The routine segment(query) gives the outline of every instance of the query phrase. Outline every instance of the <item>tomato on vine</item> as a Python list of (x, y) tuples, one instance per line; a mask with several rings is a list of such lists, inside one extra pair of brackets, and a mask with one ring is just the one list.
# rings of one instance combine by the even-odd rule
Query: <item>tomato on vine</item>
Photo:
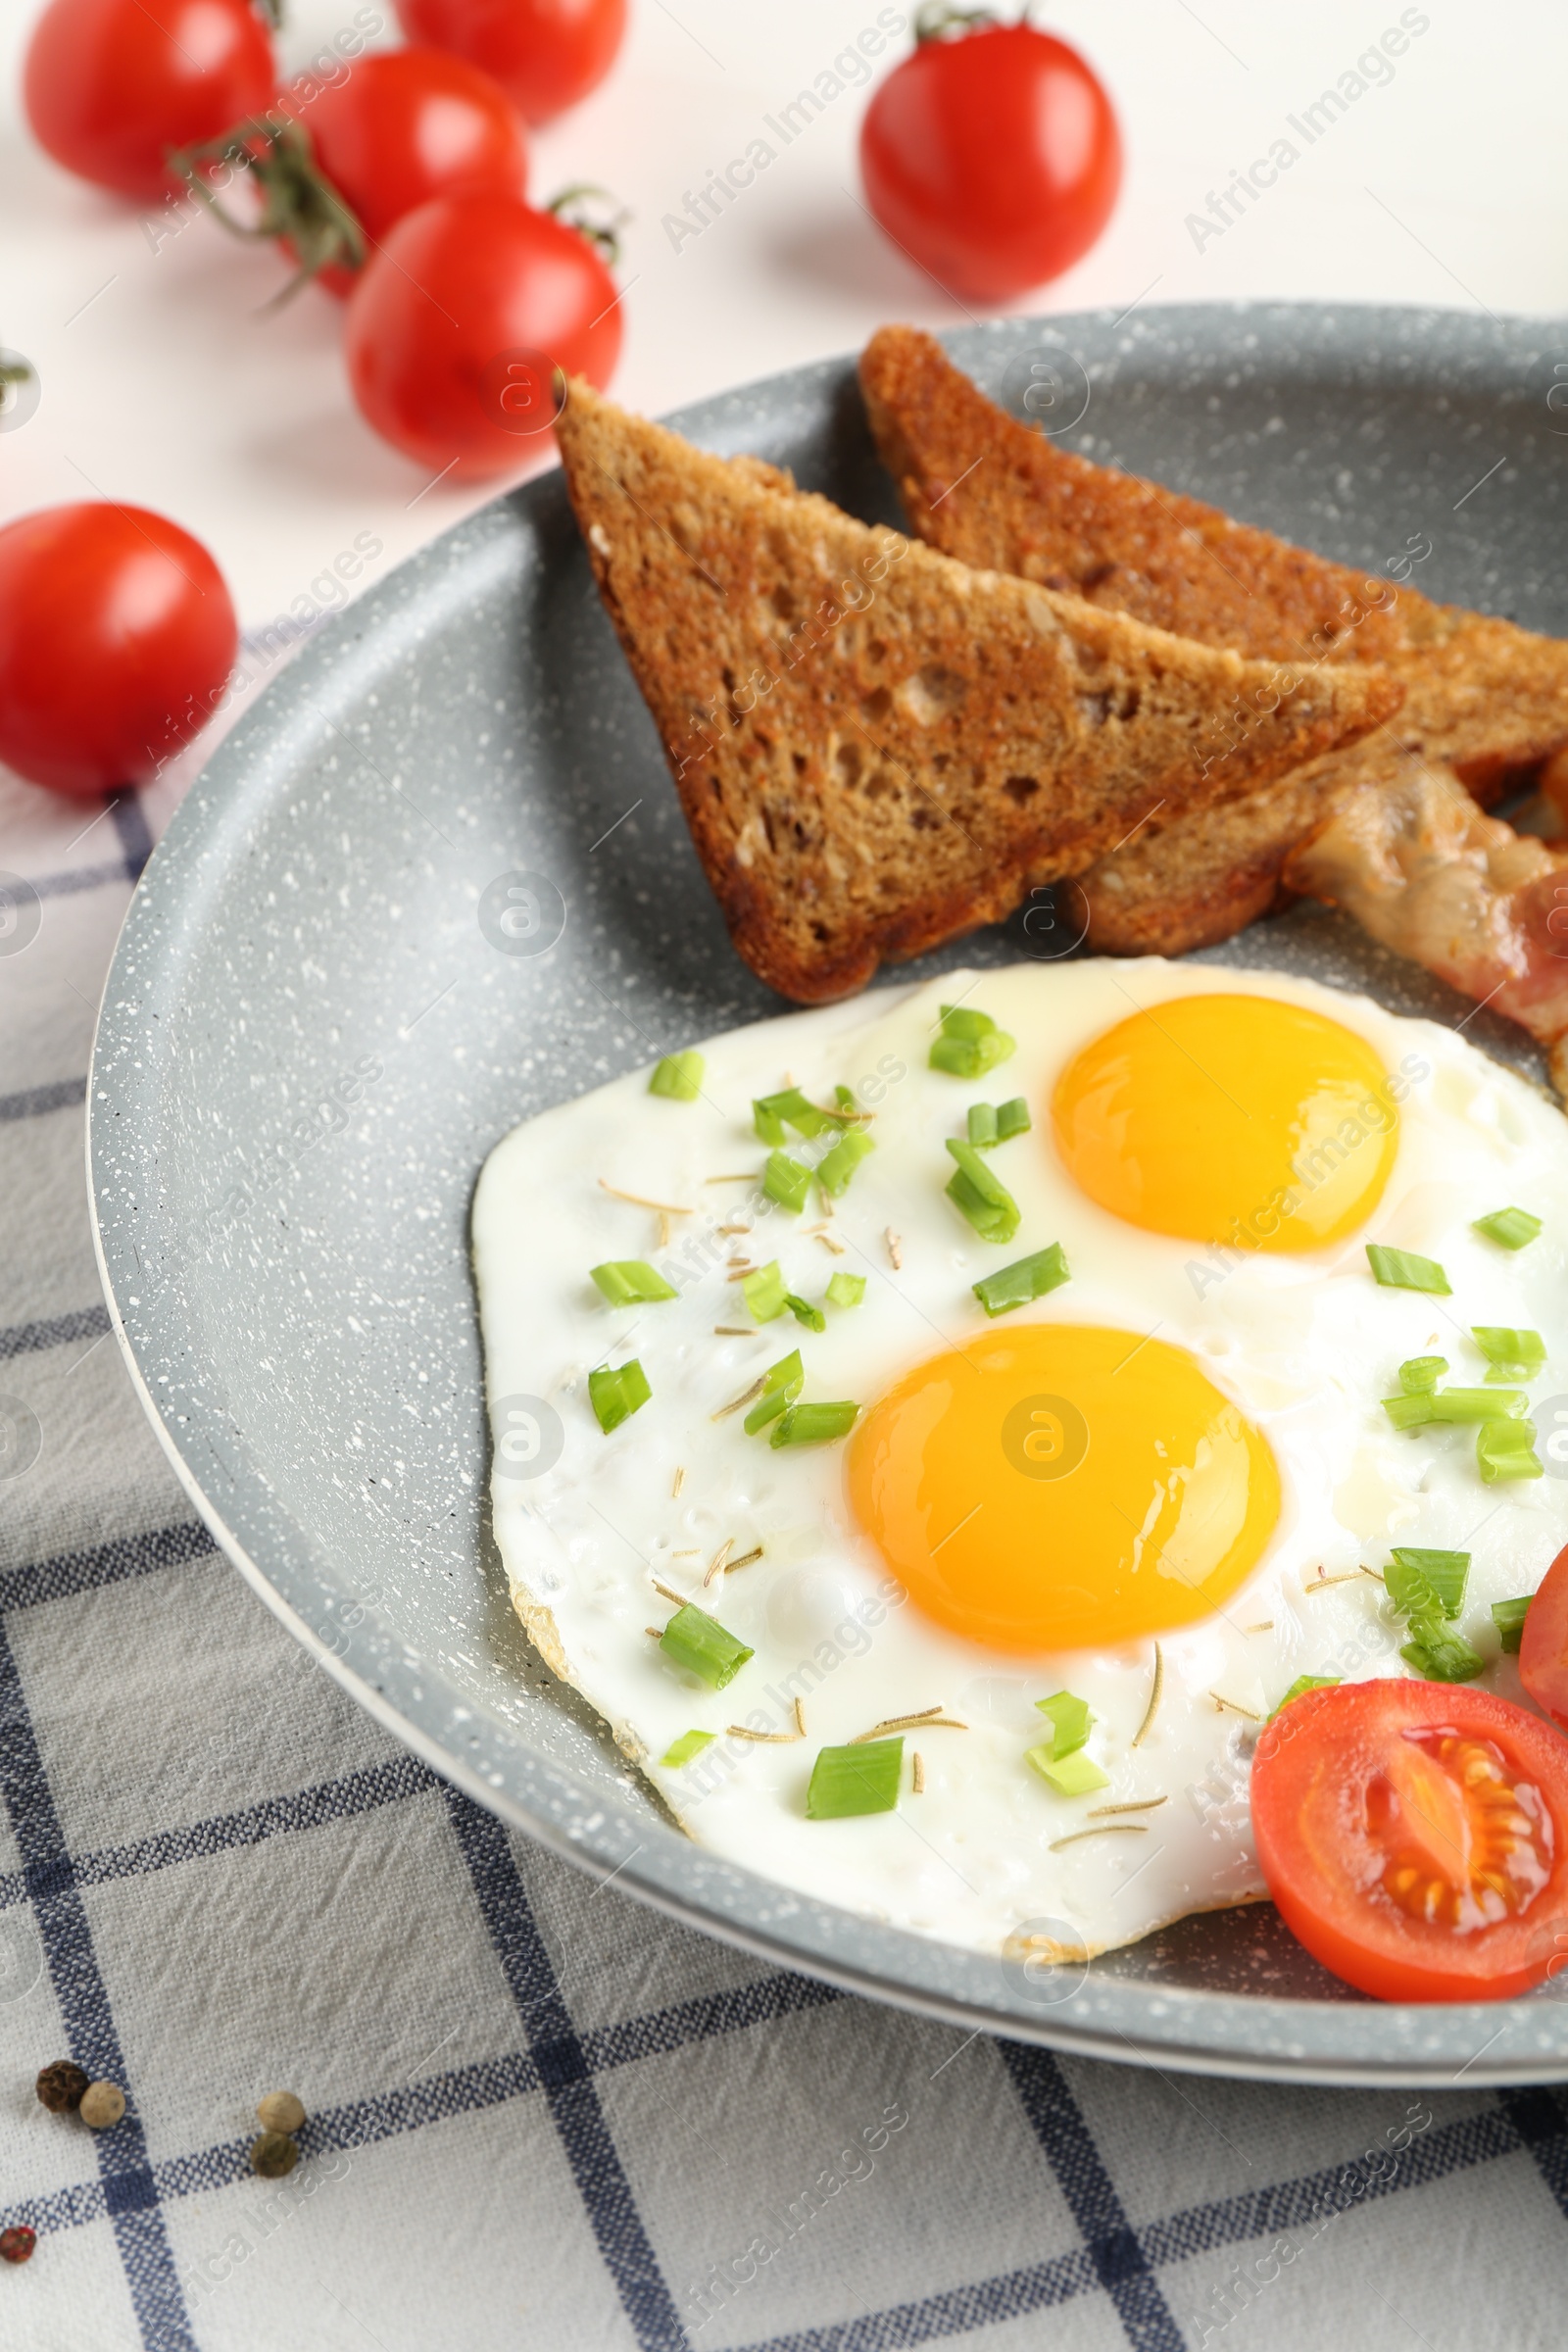
[(166, 161), (169, 151), (205, 143), (240, 117), (257, 113), (270, 102), (276, 82), (270, 31), (249, 0), (49, 0), (31, 34), (24, 71), (24, 102), (32, 132), (55, 161), (77, 175), (136, 200), (156, 201), (177, 184)]
[(946, 289), (968, 300), (1001, 304), (1063, 272), (1095, 244), (1114, 206), (1121, 180), (1122, 149), (1115, 113), (1101, 81), (1076, 50), (1026, 22), (1003, 23), (987, 10), (971, 12), (942, 0), (927, 0), (915, 15), (916, 47), (876, 89), (861, 123), (860, 163), (869, 208), (886, 233)]
[[(244, 237), (277, 238), (299, 266), (296, 282), (311, 277), (336, 295), (348, 295), (365, 262), (403, 217), (439, 196), (487, 187), (520, 199), (527, 193), (528, 156), (525, 128), (507, 95), (489, 74), (461, 58), (431, 49), (407, 48), (362, 56), (338, 81), (324, 86), (309, 74), (283, 90), (266, 116), (245, 122), (178, 159), (183, 175), (228, 229)], [(262, 204), (254, 220), (242, 222), (224, 211), (213, 178), (226, 162), (248, 170), (260, 189)]]
[(566, 203), (598, 192), (578, 188), (543, 212), (503, 194), (483, 191), (437, 199), (404, 218), (367, 263), (348, 304), (343, 346), (354, 397), (367, 420), (384, 439), (423, 465), (467, 480), (515, 470), (527, 455), (530, 437), (549, 428), (558, 411), (552, 386), (555, 370), (581, 374), (603, 390), (619, 356), (622, 330), (619, 295), (599, 247), (613, 235), (562, 217)]
[(585, 97), (607, 74), (620, 47), (626, 24), (626, 0), (396, 0), (398, 18), (408, 39), (454, 52), (495, 76), (531, 123), (542, 123)]
[(84, 502), (36, 512), (0, 528), (0, 760), (28, 779), (72, 796), (91, 796), (151, 777), (204, 724), (219, 703), (237, 649), (237, 619), (222, 577), (206, 547), (177, 525), (147, 510)]

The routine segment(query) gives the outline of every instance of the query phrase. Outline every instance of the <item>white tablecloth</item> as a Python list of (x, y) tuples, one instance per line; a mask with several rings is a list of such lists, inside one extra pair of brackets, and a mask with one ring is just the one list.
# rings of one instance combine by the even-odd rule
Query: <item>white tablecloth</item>
[[(312, 1667), (212, 1548), (144, 1425), (107, 1333), (87, 1234), (79, 1128), (92, 1019), (120, 916), (190, 762), (142, 796), (74, 808), (0, 777), (0, 860), (40, 892), (37, 936), (0, 960), (0, 1413), (12, 1475), (0, 1482), (0, 2223), (39, 2230), (31, 2263), (0, 2270), (0, 2342), (27, 2352), (300, 2352), (723, 2347), (860, 2352), (952, 2339), (980, 2348), (1367, 2347), (1481, 2352), (1560, 2342), (1568, 2262), (1568, 2109), (1557, 2090), (1333, 2093), (1198, 2081), (1057, 2059), (855, 2002), (685, 1933), (515, 1839), (397, 1747)], [(1113, 12), (1071, 0), (1054, 20), (1092, 49), (1114, 86), (1130, 138), (1128, 192), (1103, 245), (1038, 307), (1264, 294), (1405, 299), (1549, 311), (1561, 303), (1568, 222), (1557, 123), (1568, 20), (1543, 6), (1434, 8), (1388, 84), (1372, 83), (1254, 206), (1215, 231), (1210, 205), (1402, 12), (1129, 0)], [(473, 503), (376, 446), (344, 403), (325, 297), (258, 320), (275, 267), (197, 221), (164, 238), (53, 171), (9, 122), (0, 130), (0, 338), (33, 358), (45, 385), (38, 416), (0, 444), (0, 514), (98, 491), (167, 509), (215, 546), (250, 626), (331, 601), (330, 561), (367, 530), (388, 564)], [(877, 13), (867, 1), (634, 0), (635, 37), (617, 79), (540, 142), (539, 185), (606, 178), (634, 206), (623, 394), (650, 409), (858, 341), (887, 316), (948, 324), (957, 313), (880, 242), (857, 204), (849, 93), (724, 221), (674, 248), (662, 216)], [(101, 2136), (35, 2104), (33, 2073), (67, 2051), (128, 2092), (126, 2120)], [(246, 2165), (256, 2097), (294, 2087), (312, 2112), (294, 2176), (263, 2184)], [(288, 43), (305, 57), (337, 22), (315, 0)]]

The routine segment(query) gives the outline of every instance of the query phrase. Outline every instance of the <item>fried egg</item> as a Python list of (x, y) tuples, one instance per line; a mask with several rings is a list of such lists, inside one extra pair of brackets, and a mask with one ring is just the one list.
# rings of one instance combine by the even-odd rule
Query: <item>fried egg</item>
[[(1483, 1656), (1487, 1686), (1519, 1695), (1489, 1606), (1533, 1590), (1568, 1535), (1568, 1468), (1541, 1430), (1543, 1476), (1486, 1484), (1472, 1427), (1396, 1428), (1383, 1406), (1406, 1358), (1441, 1354), (1461, 1386), (1487, 1378), (1476, 1327), (1533, 1328), (1546, 1343), (1532, 1410), (1564, 1385), (1568, 1130), (1548, 1101), (1452, 1033), (1291, 975), (1088, 958), (954, 975), (723, 1034), (682, 1067), (688, 1101), (634, 1072), (526, 1122), (493, 1151), (478, 1185), (471, 1227), (494, 1442), (493, 1525), (517, 1610), (551, 1668), (590, 1699), (689, 1835), (713, 1851), (810, 1896), (954, 1944), (1001, 1952), (1043, 1941), (1096, 1953), (1192, 1913), (1262, 1897), (1248, 1806), (1249, 1758), (1260, 1727), (1299, 1676), (1402, 1676), (1408, 1632), (1381, 1581), (1394, 1544), (1468, 1551), (1472, 1562), (1458, 1631)], [(863, 1748), (891, 1809), (823, 1818), (824, 1750)], [(703, 1679), (670, 1625), (687, 1606), (723, 1631), (732, 1679)], [(1374, 1280), (1369, 1243), (1440, 1262), (1450, 1290), (1435, 1295)], [(1511, 1251), (1475, 1223), (1512, 1205), (1542, 1220), (1540, 1239)], [(791, 1092), (813, 1135), (753, 1105)]]

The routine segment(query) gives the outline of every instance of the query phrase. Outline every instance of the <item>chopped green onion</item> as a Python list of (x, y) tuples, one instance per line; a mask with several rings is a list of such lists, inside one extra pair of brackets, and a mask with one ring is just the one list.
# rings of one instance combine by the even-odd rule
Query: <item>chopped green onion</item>
[(617, 1368), (603, 1367), (589, 1373), (589, 1391), (592, 1406), (603, 1432), (608, 1435), (624, 1422), (649, 1399), (651, 1389), (639, 1360), (631, 1359)]
[(656, 1066), (650, 1079), (648, 1092), (652, 1095), (687, 1102), (697, 1100), (705, 1072), (705, 1056), (694, 1051), (685, 1051), (662, 1058)]
[[(824, 1132), (839, 1131), (856, 1122), (860, 1115), (854, 1106), (853, 1098), (845, 1100), (846, 1090), (835, 1089), (838, 1100), (834, 1107), (806, 1102), (804, 1111), (786, 1112), (786, 1117), (802, 1135), (808, 1137)], [(798, 1096), (801, 1090), (791, 1090)]]
[(1450, 1286), (1443, 1267), (1435, 1261), (1417, 1254), (1375, 1244), (1366, 1246), (1366, 1252), (1372, 1273), (1379, 1284), (1386, 1287), (1397, 1287), (1437, 1295), (1450, 1295)]
[(1343, 1679), (1336, 1675), (1317, 1675), (1302, 1673), (1293, 1682), (1267, 1719), (1272, 1722), (1289, 1703), (1313, 1689), (1338, 1687)]
[(1044, 1296), (1069, 1278), (1069, 1271), (1062, 1245), (1055, 1244), (986, 1277), (971, 1287), (990, 1318), (1014, 1309)]
[(1026, 1100), (1020, 1097), (997, 1106), (985, 1103), (971, 1104), (967, 1112), (967, 1142), (977, 1149), (990, 1149), (1031, 1129), (1031, 1121)]
[(810, 1168), (777, 1150), (770, 1152), (764, 1166), (762, 1190), (769, 1199), (793, 1213), (799, 1214), (805, 1207), (811, 1176)]
[(839, 1819), (888, 1812), (896, 1808), (901, 1784), (904, 1740), (902, 1737), (822, 1748), (815, 1759), (807, 1796), (807, 1817), (811, 1820)]
[(1085, 1744), (1095, 1719), (1086, 1701), (1064, 1690), (1036, 1702), (1037, 1707), (1053, 1724), (1053, 1738), (1048, 1747), (1051, 1760), (1057, 1761), (1074, 1753)]
[(692, 1760), (713, 1741), (715, 1735), (708, 1731), (693, 1729), (681, 1735), (673, 1741), (661, 1760), (664, 1767), (676, 1768), (684, 1765)]
[(1392, 1547), (1392, 1564), (1383, 1577), (1396, 1608), (1410, 1618), (1439, 1611), (1450, 1620), (1457, 1616), (1462, 1605), (1471, 1558), (1469, 1552), (1407, 1546)]
[(1534, 1450), (1536, 1433), (1535, 1424), (1527, 1419), (1484, 1426), (1477, 1431), (1477, 1463), (1483, 1483), (1534, 1479), (1544, 1475), (1544, 1467)]
[(1392, 1547), (1391, 1565), (1385, 1572), (1385, 1582), (1394, 1604), (1407, 1619), (1411, 1638), (1399, 1653), (1426, 1680), (1447, 1683), (1469, 1682), (1483, 1671), (1484, 1662), (1470, 1644), (1445, 1622), (1457, 1616), (1463, 1601), (1471, 1555), (1467, 1552), (1409, 1546)]
[(999, 1029), (990, 1016), (978, 1010), (945, 1005), (941, 1007), (941, 1034), (934, 1040), (929, 1053), (929, 1066), (961, 1078), (977, 1079), (1007, 1058), (1015, 1050), (1015, 1039)]
[(1527, 1595), (1492, 1604), (1491, 1613), (1500, 1639), (1501, 1647), (1504, 1653), (1518, 1653), (1525, 1622), (1533, 1595)]
[(855, 1307), (862, 1302), (866, 1285), (866, 1277), (837, 1271), (829, 1280), (826, 1291), (826, 1298), (829, 1305), (836, 1307)]
[(1108, 1777), (1082, 1748), (1058, 1759), (1054, 1755), (1052, 1743), (1045, 1742), (1026, 1750), (1026, 1759), (1058, 1793), (1065, 1796), (1075, 1796), (1095, 1791), (1109, 1786)]
[(836, 1102), (839, 1108), (848, 1118), (858, 1118), (860, 1114), (852, 1089), (841, 1083), (836, 1085), (834, 1090)]
[(755, 1100), (753, 1105), (755, 1127), (759, 1139), (772, 1146), (782, 1145), (785, 1140), (784, 1127), (788, 1125), (804, 1138), (810, 1139), (829, 1129), (837, 1129), (844, 1124), (845, 1112), (828, 1110), (809, 1102), (799, 1088), (792, 1088), (768, 1097)]
[(677, 1610), (663, 1630), (660, 1645), (672, 1662), (690, 1671), (716, 1690), (725, 1687), (755, 1653), (699, 1607), (689, 1603)]
[(942, 1033), (968, 1041), (975, 1041), (997, 1032), (997, 1025), (992, 1017), (979, 1009), (944, 1004), (940, 1008)]
[(1446, 1423), (1494, 1422), (1523, 1419), (1529, 1401), (1521, 1389), (1482, 1387), (1477, 1389), (1453, 1388), (1436, 1391), (1427, 1400), (1434, 1420)]
[(645, 1261), (609, 1261), (590, 1269), (591, 1278), (602, 1294), (613, 1305), (659, 1301), (676, 1298), (676, 1291), (658, 1271)]
[(836, 1441), (850, 1432), (859, 1414), (859, 1404), (848, 1401), (792, 1404), (773, 1430), (770, 1442), (772, 1447)]
[(966, 1143), (948, 1138), (947, 1149), (957, 1164), (957, 1170), (946, 1189), (948, 1196), (983, 1239), (1004, 1245), (1014, 1237), (1022, 1214), (1012, 1197), (991, 1172), (979, 1152)]
[(747, 1304), (759, 1324), (772, 1321), (784, 1312), (788, 1295), (779, 1263), (776, 1259), (742, 1278), (741, 1288)]
[(818, 1333), (825, 1330), (826, 1319), (821, 1309), (794, 1294), (786, 1293), (785, 1305), (801, 1325)]
[(800, 1352), (796, 1350), (773, 1364), (763, 1376), (761, 1396), (745, 1417), (744, 1428), (748, 1434), (755, 1434), (780, 1415), (799, 1394), (804, 1382), (804, 1372)]
[(1484, 1671), (1485, 1662), (1465, 1639), (1450, 1631), (1439, 1616), (1424, 1616), (1411, 1621), (1412, 1640), (1401, 1646), (1400, 1655), (1426, 1680), (1449, 1684), (1469, 1682)]
[(871, 1137), (861, 1129), (856, 1128), (843, 1135), (818, 1163), (815, 1174), (824, 1194), (836, 1198), (846, 1191), (858, 1166), (875, 1148)]
[(1474, 1228), (1507, 1250), (1518, 1250), (1536, 1239), (1543, 1229), (1543, 1221), (1532, 1213), (1516, 1207), (1508, 1207), (1474, 1220)]
[(1522, 1389), (1486, 1388), (1453, 1388), (1382, 1399), (1384, 1408), (1396, 1428), (1406, 1430), (1430, 1424), (1492, 1424), (1524, 1419), (1528, 1400)]
[(1542, 1335), (1535, 1330), (1504, 1327), (1472, 1327), (1472, 1335), (1494, 1370), (1489, 1379), (1497, 1371), (1517, 1379), (1532, 1378), (1544, 1364), (1546, 1352)]
[(1435, 1391), (1438, 1381), (1448, 1369), (1447, 1360), (1436, 1354), (1408, 1359), (1399, 1366), (1397, 1375), (1401, 1391), (1407, 1395), (1424, 1395)]

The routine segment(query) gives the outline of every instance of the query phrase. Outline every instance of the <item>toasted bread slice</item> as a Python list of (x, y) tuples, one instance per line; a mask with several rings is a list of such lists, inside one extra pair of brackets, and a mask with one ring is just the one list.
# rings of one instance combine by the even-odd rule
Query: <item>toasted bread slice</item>
[[(1212, 810), (1179, 817), (1157, 835), (1152, 827), (1081, 877), (1089, 907), (1089, 942), (1102, 953), (1174, 955), (1232, 936), (1289, 895), (1283, 877), (1289, 856), (1348, 796), (1372, 785), (1399, 791), (1414, 770), (1441, 772), (1486, 808), (1520, 771), (1527, 773), (1568, 725), (1568, 649), (1482, 616), (1465, 615), (1470, 626), (1439, 647), (1392, 656), (1388, 671), (1405, 683), (1405, 703), (1391, 724), (1270, 784)], [(1539, 663), (1520, 659), (1523, 647), (1544, 649)]]
[(866, 527), (763, 465), (713, 457), (574, 383), (557, 427), (570, 495), (602, 594), (661, 734), (698, 852), (740, 953), (761, 978), (797, 1002), (831, 1001), (867, 983), (883, 959), (906, 957), (1007, 912), (1033, 885), (1080, 872), (1158, 808), (1200, 805), (1246, 790), (1387, 717), (1401, 691), (1380, 669), (1250, 662), (1017, 579), (970, 569), (888, 530)]
[(1407, 689), (1396, 726), (1286, 783), (1210, 811), (1161, 812), (1126, 851), (1084, 876), (1094, 944), (1106, 952), (1174, 954), (1232, 935), (1276, 901), (1286, 856), (1348, 789), (1407, 774), (1411, 759), (1455, 769), (1479, 799), (1568, 741), (1568, 646), (1328, 562), (1205, 505), (1069, 454), (995, 407), (925, 333), (891, 327), (873, 336), (860, 365), (874, 434), (917, 533), (952, 556), (1076, 592), (1092, 602), (1250, 656), (1385, 663)]
[(1366, 775), (1357, 776), (1354, 752), (1314, 761), (1263, 787), (1152, 837), (1146, 832), (1118, 852), (1095, 863), (1075, 884), (1072, 917), (1095, 953), (1178, 956), (1230, 937), (1274, 908), (1281, 899), (1283, 869), (1291, 852), (1332, 814), (1344, 797), (1387, 767), (1381, 753), (1369, 754)]
[(1068, 453), (996, 405), (950, 361), (935, 337), (911, 328), (887, 326), (870, 338), (858, 370), (877, 447), (900, 491), (911, 526), (920, 538), (968, 564), (1008, 571), (1198, 640), (1262, 659), (1384, 661), (1440, 612), (1424, 599), (1331, 563), (1191, 498)]
[(1232, 936), (1296, 894), (1287, 883), (1292, 853), (1364, 788), (1396, 789), (1413, 769), (1444, 776), (1453, 792), (1484, 808), (1496, 797), (1508, 771), (1462, 774), (1439, 760), (1425, 760), (1389, 740), (1402, 727), (1402, 711), (1389, 728), (1285, 775), (1271, 784), (1177, 823), (1155, 838), (1144, 833), (1080, 876), (1075, 911), (1096, 953), (1177, 956)]

